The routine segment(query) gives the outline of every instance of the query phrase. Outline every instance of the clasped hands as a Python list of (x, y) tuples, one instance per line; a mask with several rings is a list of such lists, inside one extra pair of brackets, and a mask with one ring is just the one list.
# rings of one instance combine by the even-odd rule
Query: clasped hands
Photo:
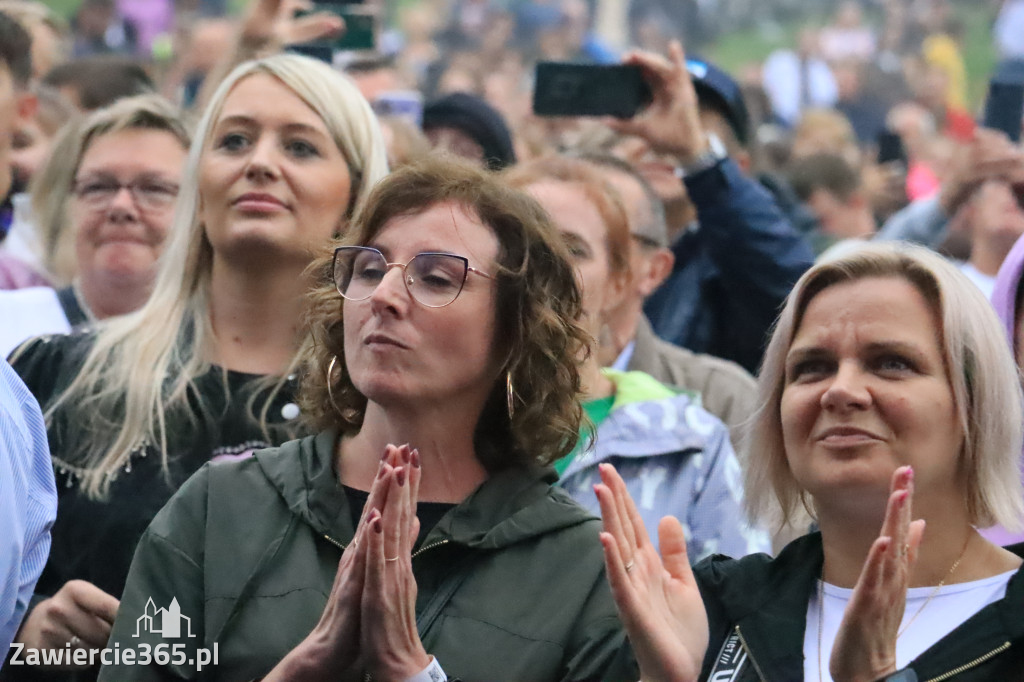
[(411, 556), (419, 531), (419, 522), (415, 514), (421, 470), (418, 451), (406, 445), (399, 447), (388, 445), (386, 449), (352, 541), (344, 550), (327, 604), (318, 624), (292, 654), (302, 671), (291, 678), (361, 680), (363, 671), (370, 672), (376, 680), (398, 681), (411, 677), (429, 665), (430, 657), (424, 650), (417, 631), (415, 610), (417, 587), (412, 571)]
[[(601, 535), (610, 586), (645, 682), (693, 682), (699, 679), (709, 639), (708, 621), (699, 589), (687, 557), (685, 537), (680, 522), (671, 516), (663, 518), (658, 527), (661, 557), (650, 541), (642, 521), (621, 477), (610, 464), (601, 464), (602, 483), (595, 486), (602, 513), (604, 531)], [(895, 650), (898, 629), (903, 616), (909, 575), (916, 561), (924, 527), (924, 520), (911, 521), (913, 474), (909, 467), (900, 467), (893, 474), (886, 514), (879, 538), (872, 545), (837, 634), (830, 663), (831, 677), (837, 682), (872, 682), (896, 671)]]

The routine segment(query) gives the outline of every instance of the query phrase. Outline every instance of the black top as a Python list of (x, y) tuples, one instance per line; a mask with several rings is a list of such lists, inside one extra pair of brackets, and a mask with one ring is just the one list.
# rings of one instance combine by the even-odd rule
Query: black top
[[(161, 470), (159, 451), (149, 443), (140, 447), (116, 476), (105, 501), (92, 500), (80, 490), (78, 477), (69, 469), (56, 464), (58, 510), (48, 562), (36, 586), (36, 599), (54, 595), (68, 580), (83, 579), (120, 599), (135, 548), (147, 525), (187, 478), (208, 461), (248, 456), (254, 450), (280, 444), (295, 437), (297, 408), (293, 401), (297, 383), (289, 381), (268, 410), (269, 433), (265, 434), (253, 412), (258, 415), (270, 390), (260, 376), (214, 368), (195, 380), (195, 390), (188, 396), (188, 408), (167, 415), (169, 450), (168, 473)], [(95, 337), (90, 331), (63, 336), (42, 337), (24, 348), (12, 364), (44, 409), (74, 378)], [(66, 461), (73, 455), (67, 446), (81, 437), (82, 428), (92, 417), (63, 407), (47, 426), (52, 456)], [(0, 679), (35, 679), (18, 675), (8, 665)]]
[[(418, 502), (416, 506), (416, 514), (421, 524), (415, 545), (416, 549), (421, 546), (423, 541), (446, 513), (458, 505), (450, 503), (428, 502)], [(369, 492), (343, 485), (342, 487), (348, 500), (349, 508), (352, 520), (352, 528), (358, 528), (359, 521), (369, 496)]]

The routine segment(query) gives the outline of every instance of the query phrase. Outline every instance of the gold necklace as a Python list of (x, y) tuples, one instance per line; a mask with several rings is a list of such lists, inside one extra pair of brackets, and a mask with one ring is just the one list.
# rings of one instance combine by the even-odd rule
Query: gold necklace
[[(953, 574), (960, 564), (965, 555), (967, 547), (973, 534), (969, 533), (958, 556), (941, 581), (936, 585), (920, 608), (914, 614), (906, 624), (897, 632), (896, 641), (900, 638), (939, 592)], [(819, 682), (824, 680), (821, 656), (822, 652), (822, 637), (824, 614), (824, 564), (823, 562), (821, 578), (818, 587), (818, 613), (817, 636), (817, 653), (819, 673)]]

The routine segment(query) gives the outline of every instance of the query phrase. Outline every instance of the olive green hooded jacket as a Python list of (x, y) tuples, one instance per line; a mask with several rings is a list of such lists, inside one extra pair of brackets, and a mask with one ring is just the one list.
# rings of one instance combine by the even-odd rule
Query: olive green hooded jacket
[[(314, 628), (327, 602), (342, 551), (354, 534), (348, 502), (331, 463), (337, 435), (328, 432), (262, 451), (243, 461), (204, 465), (153, 520), (137, 548), (109, 647), (139, 652), (163, 644), (164, 665), (107, 665), (101, 671), (101, 682), (190, 679), (251, 680), (264, 676)], [(419, 634), (427, 652), (437, 657), (450, 679), (522, 682), (636, 679), (636, 669), (619, 671), (616, 662), (628, 659), (628, 646), (606, 581), (597, 521), (559, 489), (552, 487), (554, 471), (511, 470), (493, 475), (462, 503), (447, 513), (424, 540), (412, 563), (418, 587), (417, 614), (433, 611), (440, 615)], [(199, 648), (216, 652), (216, 661), (198, 670)], [(179, 637), (168, 637), (167, 618), (180, 626)]]

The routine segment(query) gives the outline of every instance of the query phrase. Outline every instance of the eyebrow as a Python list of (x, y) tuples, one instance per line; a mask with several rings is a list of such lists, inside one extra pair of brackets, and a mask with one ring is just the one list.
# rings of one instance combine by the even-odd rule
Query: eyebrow
[[(469, 259), (465, 255), (457, 253), (447, 249), (439, 248), (428, 248), (419, 248), (414, 256), (426, 253), (432, 253), (450, 255)], [(391, 261), (391, 254), (390, 249), (376, 242), (372, 241), (362, 246), (375, 249), (381, 252), (390, 263)]]
[[(249, 128), (256, 128), (261, 126), (254, 118), (244, 115), (231, 115), (223, 118), (218, 121), (215, 128), (218, 129), (224, 126), (234, 125), (238, 125)], [(312, 125), (299, 122), (292, 122), (281, 126), (285, 131), (294, 132), (304, 132), (312, 134), (316, 134), (322, 137), (327, 137), (326, 133), (322, 130)]]
[[(874, 355), (885, 352), (894, 352), (919, 358), (923, 358), (926, 354), (916, 345), (902, 341), (892, 340), (867, 343), (862, 349), (869, 355)], [(833, 352), (822, 346), (812, 345), (790, 349), (786, 356), (787, 363), (799, 360), (833, 356)]]

